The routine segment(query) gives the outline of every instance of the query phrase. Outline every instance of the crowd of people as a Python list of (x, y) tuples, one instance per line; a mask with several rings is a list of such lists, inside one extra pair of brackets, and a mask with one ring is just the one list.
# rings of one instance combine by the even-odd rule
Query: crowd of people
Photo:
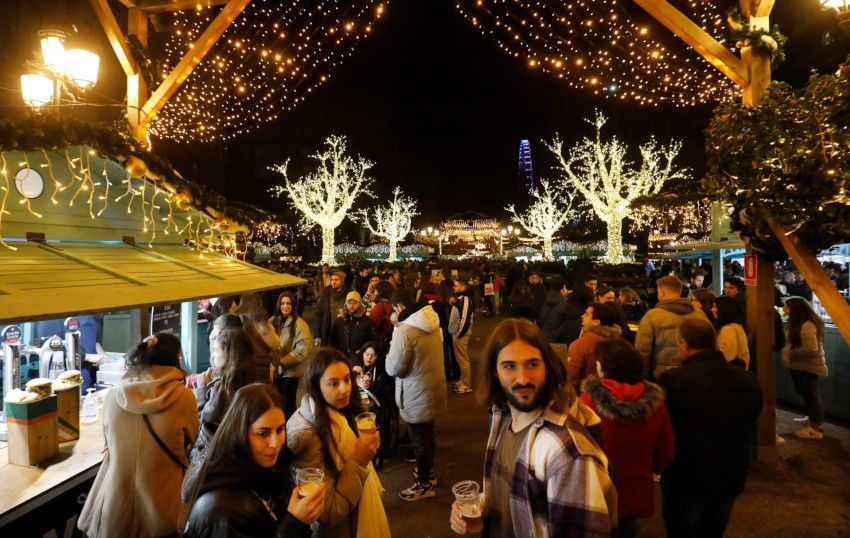
[[(347, 273), (324, 265), (314, 279), (315, 311), (305, 320), (303, 293), (283, 290), (273, 301), (256, 293), (218, 300), (210, 311), (210, 370), (185, 380), (179, 340), (168, 334), (150, 335), (126, 356), (128, 372), (104, 400), (105, 457), (78, 524), (88, 536), (390, 536), (378, 471), (386, 458), (395, 456), (402, 431), (409, 440), (415, 465), (411, 485), (397, 494), (410, 503), (434, 497), (438, 482), (435, 424), (446, 412), (450, 382), (456, 395), (471, 394), (474, 384), (490, 409), (490, 432), (485, 451), (481, 511), (487, 536), (637, 536), (642, 520), (654, 514), (653, 483), (661, 481), (663, 522), (668, 537), (723, 536), (735, 499), (743, 490), (756, 421), (762, 406), (762, 392), (751, 371), (741, 285), (730, 275), (719, 298), (703, 287), (704, 273), (681, 279), (670, 274), (651, 274), (652, 304), (633, 288), (612, 289), (591, 273), (569, 286), (561, 276), (545, 280), (537, 271), (509, 279), (505, 318), (494, 328), (480, 357), (481, 376), (473, 376), (469, 345), (476, 315), (498, 313), (502, 277), (482, 266), (461, 278), (451, 270), (416, 272), (357, 270), (350, 285)], [(806, 299), (794, 296), (783, 301), (788, 328), (778, 345), (808, 412), (810, 424), (795, 434), (806, 439), (822, 439), (823, 406), (817, 391), (817, 377), (828, 374), (823, 351), (823, 324)], [(459, 535), (468, 532), (472, 521), (455, 502), (448, 523)], [(363, 412), (373, 412), (375, 428), (361, 427)]]

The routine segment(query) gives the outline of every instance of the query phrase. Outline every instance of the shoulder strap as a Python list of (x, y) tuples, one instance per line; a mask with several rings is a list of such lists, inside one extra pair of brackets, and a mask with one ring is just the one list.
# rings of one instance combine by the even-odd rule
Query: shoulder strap
[(185, 470), (186, 466), (167, 446), (157, 434), (151, 424), (147, 413), (142, 415), (145, 424), (148, 430), (156, 442), (166, 455), (180, 467)]

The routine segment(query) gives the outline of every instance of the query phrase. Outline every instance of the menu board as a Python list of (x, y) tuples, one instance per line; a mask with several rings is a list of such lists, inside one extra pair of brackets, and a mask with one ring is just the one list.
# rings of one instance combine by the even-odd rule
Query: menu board
[(150, 326), (150, 334), (154, 335), (163, 332), (171, 333), (180, 339), (181, 319), (180, 320), (181, 305), (179, 302), (170, 304), (153, 306), (151, 309)]

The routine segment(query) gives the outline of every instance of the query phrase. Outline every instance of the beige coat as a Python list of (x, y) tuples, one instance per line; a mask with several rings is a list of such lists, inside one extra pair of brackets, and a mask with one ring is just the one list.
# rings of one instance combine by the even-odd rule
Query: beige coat
[(167, 366), (154, 366), (146, 369), (128, 371), (117, 386), (105, 398), (103, 409), (103, 428), (108, 451), (105, 456), (79, 519), (78, 526), (88, 537), (97, 538), (161, 536), (181, 531), (187, 514), (180, 493), (184, 470), (161, 449), (145, 426), (142, 414), (148, 415), (151, 425), (165, 444), (184, 464), (188, 466), (188, 448), (198, 436), (199, 422), (194, 395), (183, 383), (183, 372), (176, 368)]
[(294, 337), (290, 340), (291, 328), (294, 316), (288, 316), (279, 335), (279, 349), (290, 350), (287, 354), (279, 358), (279, 374), (283, 377), (301, 378), (304, 373), (307, 359), (312, 355), (314, 350), (313, 339), (309, 326), (303, 318), (297, 317), (294, 333)]
[(683, 360), (678, 350), (678, 328), (683, 320), (693, 318), (708, 320), (703, 312), (694, 308), (689, 299), (681, 298), (680, 299), (661, 301), (656, 307), (649, 310), (640, 321), (636, 337), (635, 346), (644, 358), (644, 377), (648, 379), (656, 379), (665, 371), (680, 366)]

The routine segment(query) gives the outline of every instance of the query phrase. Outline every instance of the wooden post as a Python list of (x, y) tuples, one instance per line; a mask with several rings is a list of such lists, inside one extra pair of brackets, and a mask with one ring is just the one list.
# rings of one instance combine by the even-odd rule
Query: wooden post
[[(143, 143), (147, 140), (147, 128), (142, 122), (142, 108), (148, 97), (148, 87), (137, 65), (135, 74), (127, 76), (127, 117), (131, 136), (136, 140)], [(130, 8), (128, 12), (128, 33), (136, 36), (144, 47), (148, 46), (148, 15), (139, 8)]]

